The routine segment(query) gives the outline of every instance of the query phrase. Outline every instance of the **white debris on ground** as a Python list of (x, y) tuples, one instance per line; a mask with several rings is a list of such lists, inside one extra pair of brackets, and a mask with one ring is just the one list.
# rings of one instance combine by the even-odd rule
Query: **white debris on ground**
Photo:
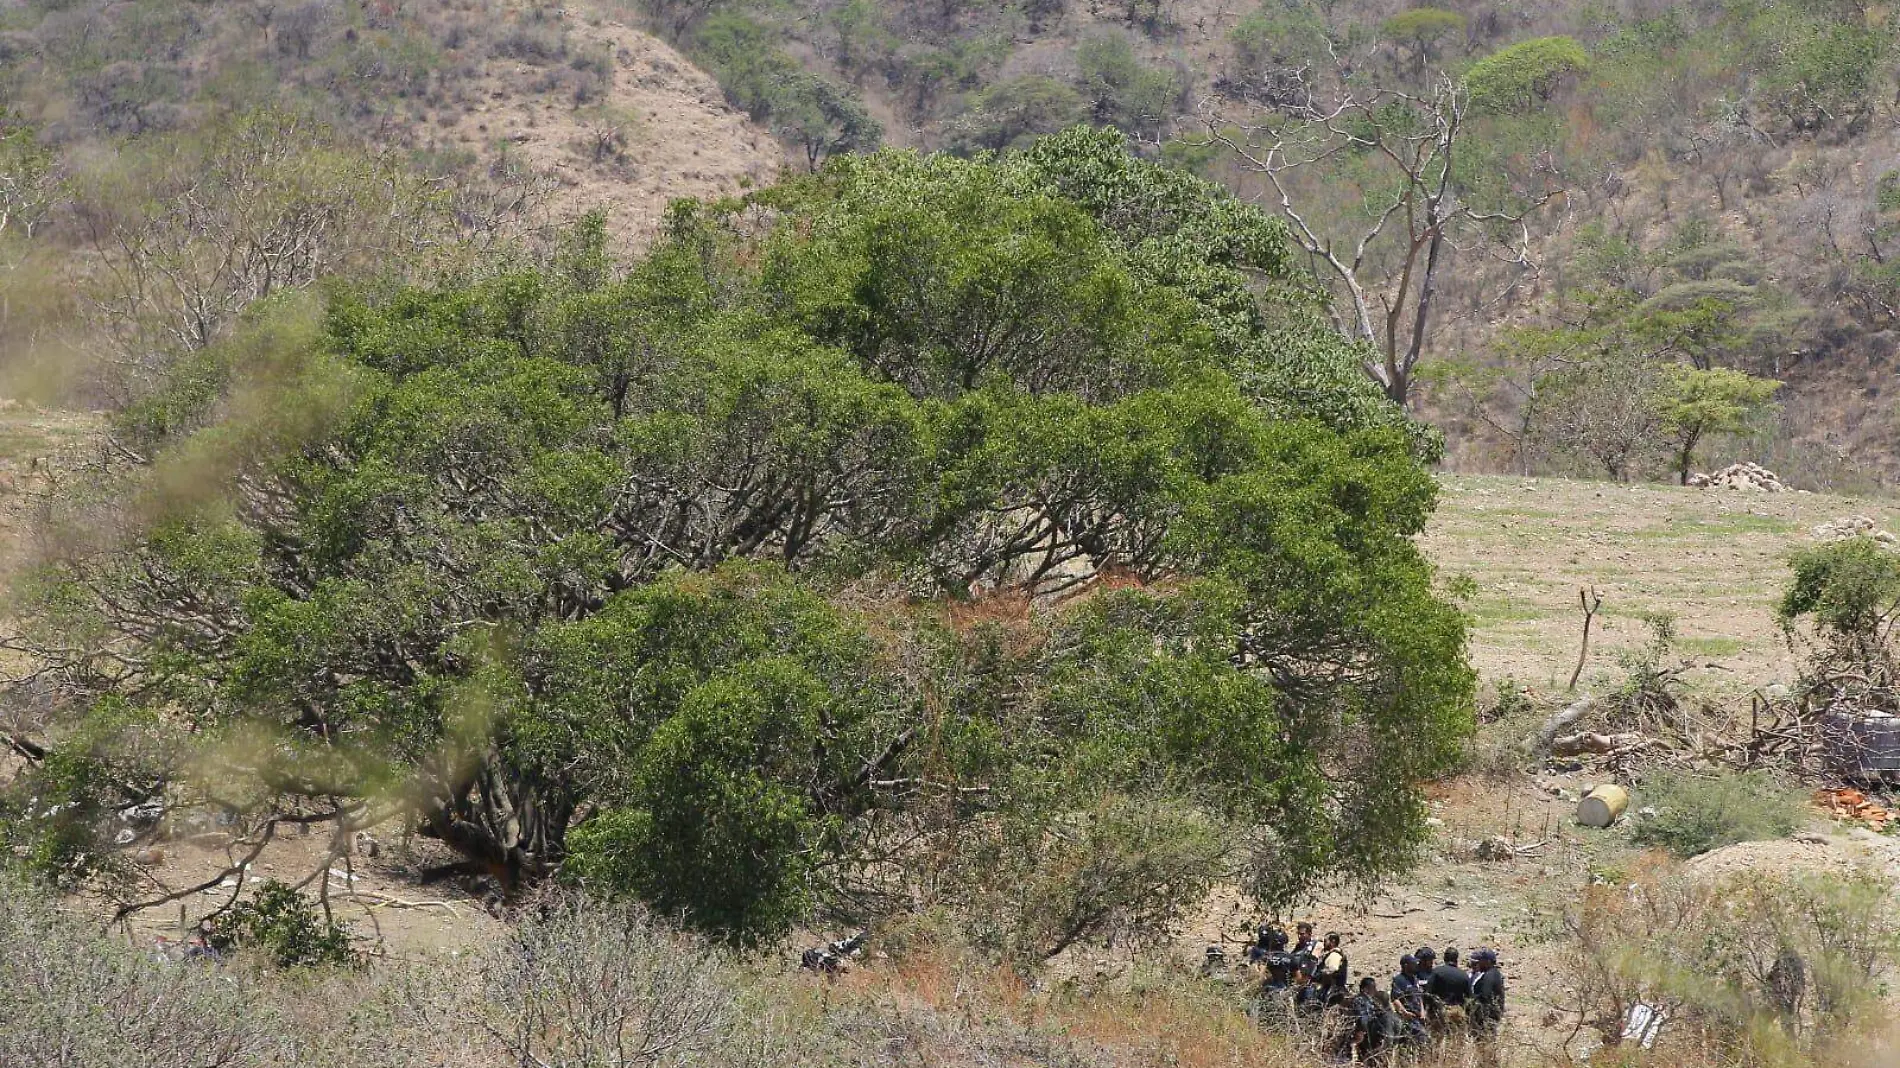
[(1744, 462), (1731, 465), (1712, 473), (1691, 475), (1686, 484), (1693, 487), (1712, 489), (1734, 489), (1769, 492), (1784, 492), (1790, 489), (1775, 473), (1757, 464)]
[(1811, 535), (1816, 541), (1828, 542), (1851, 539), (1857, 537), (1869, 537), (1889, 548), (1900, 550), (1900, 538), (1891, 532), (1880, 528), (1876, 521), (1864, 515), (1851, 515), (1818, 525), (1811, 530)]

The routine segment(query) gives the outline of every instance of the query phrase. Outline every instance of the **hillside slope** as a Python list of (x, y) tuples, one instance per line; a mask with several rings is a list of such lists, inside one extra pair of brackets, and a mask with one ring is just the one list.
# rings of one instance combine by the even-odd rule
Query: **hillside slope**
[(347, 136), (405, 154), (412, 168), (430, 176), (531, 171), (547, 196), (540, 206), (551, 222), (601, 207), (614, 214), (616, 231), (636, 240), (651, 232), (669, 198), (727, 196), (776, 174), (783, 156), (767, 134), (727, 105), (715, 84), (664, 43), (631, 25), (623, 5), (579, 3), (558, 7), (526, 0), (450, 0), (421, 4), (311, 2), (289, 5), (254, 0), (214, 5), (137, 0), (128, 3), (0, 4), (0, 94), (13, 121), (30, 123), (66, 175), (82, 173), (123, 145), (187, 141), (220, 114), (268, 105), (305, 111)]

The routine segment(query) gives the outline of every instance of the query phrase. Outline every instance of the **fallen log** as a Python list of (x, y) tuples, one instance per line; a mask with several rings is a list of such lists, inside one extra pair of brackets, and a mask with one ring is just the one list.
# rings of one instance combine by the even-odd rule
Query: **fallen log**
[(1539, 728), (1525, 742), (1525, 751), (1532, 758), (1540, 758), (1550, 752), (1553, 743), (1559, 736), (1572, 729), (1595, 707), (1596, 701), (1593, 696), (1585, 696), (1547, 718)]
[(1642, 735), (1630, 732), (1607, 735), (1593, 732), (1582, 732), (1554, 738), (1550, 745), (1550, 753), (1554, 756), (1572, 756), (1584, 754), (1604, 754), (1641, 745), (1645, 740)]

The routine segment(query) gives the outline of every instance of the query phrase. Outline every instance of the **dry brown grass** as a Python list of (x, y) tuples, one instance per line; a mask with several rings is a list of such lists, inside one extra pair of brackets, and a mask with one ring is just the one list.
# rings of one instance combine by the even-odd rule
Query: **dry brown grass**
[(1442, 503), (1421, 542), (1428, 555), (1447, 575), (1469, 575), (1476, 583), (1470, 653), (1486, 679), (1515, 678), (1545, 692), (1560, 691), (1576, 661), (1581, 616), (1577, 601), (1579, 587), (1594, 586), (1605, 599), (1580, 688), (1599, 688), (1622, 677), (1616, 654), (1639, 647), (1650, 637), (1644, 615), (1661, 612), (1676, 616), (1680, 652), (1696, 666), (1686, 677), (1696, 687), (1715, 694), (1735, 694), (1791, 676), (1793, 664), (1773, 618), (1773, 606), (1789, 576), (1785, 562), (1790, 552), (1811, 543), (1810, 528), (1845, 515), (1864, 514), (1889, 530), (1900, 525), (1900, 510), (1892, 501), (1821, 494), (1705, 491), (1674, 486), (1449, 474), (1441, 479)]

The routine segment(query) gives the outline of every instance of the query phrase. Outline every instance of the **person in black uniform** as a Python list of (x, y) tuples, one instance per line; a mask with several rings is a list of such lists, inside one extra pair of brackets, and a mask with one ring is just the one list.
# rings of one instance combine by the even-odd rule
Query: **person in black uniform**
[(1324, 989), (1314, 980), (1312, 963), (1300, 963), (1296, 969), (1292, 997), (1293, 1006), (1296, 1012), (1302, 1015), (1316, 1016), (1324, 1012), (1326, 1006)]
[(1406, 1033), (1411, 1040), (1420, 1041), (1426, 1037), (1426, 998), (1416, 956), (1408, 954), (1400, 958), (1400, 971), (1391, 978), (1390, 997), (1393, 1010), (1401, 1019)]
[(1473, 1034), (1483, 1042), (1496, 1039), (1505, 1013), (1506, 981), (1498, 963), (1497, 954), (1489, 949), (1480, 949), (1472, 954), (1470, 960), (1471, 988), (1468, 1018)]
[(1434, 1029), (1442, 1033), (1445, 1010), (1455, 1007), (1462, 1008), (1468, 1000), (1470, 991), (1470, 979), (1458, 965), (1459, 954), (1456, 947), (1446, 947), (1443, 956), (1443, 962), (1432, 969), (1424, 983), (1428, 1010)]
[(1262, 940), (1249, 950), (1249, 960), (1263, 971), (1261, 983), (1263, 989), (1269, 991), (1285, 990), (1291, 984), (1295, 967), (1294, 957), (1287, 951), (1287, 937), (1285, 932), (1275, 929), (1263, 928)]
[(1402, 1040), (1402, 1022), (1393, 1011), (1390, 1000), (1378, 989), (1376, 980), (1369, 975), (1360, 980), (1357, 992), (1349, 1006), (1353, 1027), (1350, 1037), (1349, 1057), (1355, 1054), (1361, 1063), (1383, 1063)]
[(1309, 961), (1316, 964), (1318, 959), (1318, 943), (1314, 936), (1312, 923), (1302, 922), (1296, 925), (1296, 939), (1291, 951), (1297, 965), (1303, 961)]
[(1247, 961), (1251, 964), (1257, 964), (1264, 963), (1264, 959), (1269, 950), (1276, 935), (1285, 938), (1270, 925), (1263, 925), (1258, 928), (1255, 942), (1250, 945), (1247, 951)]

